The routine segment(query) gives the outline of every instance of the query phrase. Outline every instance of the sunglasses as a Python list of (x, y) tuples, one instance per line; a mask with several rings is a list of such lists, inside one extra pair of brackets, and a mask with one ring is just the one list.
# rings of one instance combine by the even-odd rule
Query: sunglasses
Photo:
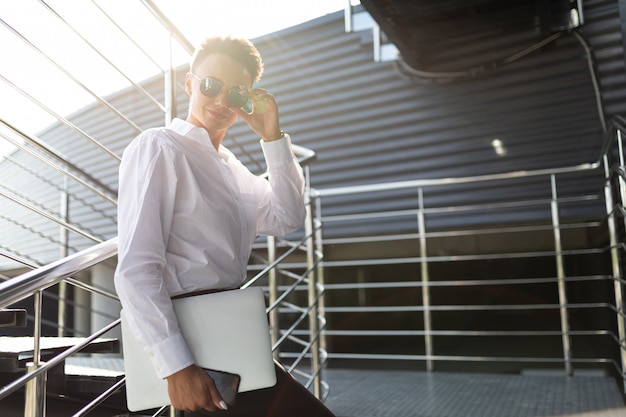
[[(202, 79), (193, 73), (189, 73), (200, 81), (200, 92), (207, 97), (215, 97), (219, 95), (224, 87), (222, 82), (214, 78), (208, 76)], [(227, 102), (229, 106), (241, 108), (245, 106), (248, 100), (247, 97), (243, 96), (239, 87), (231, 87), (227, 93)]]

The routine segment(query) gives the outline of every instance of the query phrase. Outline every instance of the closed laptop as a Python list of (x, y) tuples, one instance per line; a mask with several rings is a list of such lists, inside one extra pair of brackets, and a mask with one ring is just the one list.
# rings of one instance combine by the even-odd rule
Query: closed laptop
[[(234, 290), (176, 299), (172, 300), (181, 331), (191, 351), (198, 366), (237, 374), (241, 376), (239, 393), (273, 386), (276, 382), (276, 377), (271, 349), (271, 344), (263, 291), (256, 286), (240, 290)], [(127, 406), (131, 412), (161, 407), (170, 403), (167, 388), (167, 382), (157, 376), (153, 366), (142, 346), (130, 331), (123, 309), (121, 315), (123, 351), (126, 377)]]

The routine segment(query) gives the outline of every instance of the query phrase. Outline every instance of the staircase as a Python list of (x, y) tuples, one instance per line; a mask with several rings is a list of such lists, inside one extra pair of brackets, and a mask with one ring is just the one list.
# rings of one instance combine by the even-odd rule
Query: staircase
[[(20, 74), (0, 74), (0, 80), (41, 118), (27, 127), (21, 120), (0, 118), (0, 142), (4, 145), (1, 159), (0, 203), (1, 235), (11, 237), (9, 246), (0, 248), (0, 264), (5, 282), (0, 284), (0, 323), (6, 324), (0, 342), (0, 414), (17, 416), (72, 415), (109, 416), (126, 413), (123, 363), (120, 346), (119, 305), (112, 281), (116, 252), (116, 178), (120, 155), (125, 143), (146, 127), (166, 123), (178, 115), (177, 105), (184, 93), (183, 72), (174, 66), (175, 56), (189, 58), (193, 51), (190, 43), (151, 0), (143, 0), (134, 12), (143, 14), (161, 26), (167, 59), (151, 56), (112, 15), (105, 3), (82, 4), (106, 22), (101, 28), (112, 31), (110, 35), (136, 45), (136, 54), (154, 63), (156, 74), (147, 80), (137, 81), (125, 62), (118, 62), (89, 41), (68, 19), (68, 11), (38, 0), (38, 9), (28, 11), (72, 33), (75, 41), (88, 50), (84, 58), (98, 60), (128, 81), (127, 91), (105, 95), (97, 91), (72, 70), (73, 64), (58, 59), (27, 32), (23, 33), (5, 15), (0, 20), (0, 28), (18, 49), (30, 51), (45, 62), (42, 70), (62, 73), (73, 85), (65, 93), (87, 95), (86, 106), (99, 110), (92, 112), (81, 109), (77, 114), (63, 116), (61, 111), (48, 107), (27, 84), (13, 82)], [(296, 377), (320, 398), (328, 396), (328, 387), (320, 376), (326, 357), (322, 345), (323, 318), (319, 316), (318, 304), (323, 291), (316, 278), (321, 255), (315, 251), (317, 228), (310, 215), (305, 229), (285, 239), (271, 238), (259, 240), (247, 285), (258, 285), (266, 290), (274, 353)], [(93, 116), (103, 109), (114, 128), (107, 132), (93, 132)], [(316, 155), (306, 148), (294, 145), (294, 151), (305, 168)], [(139, 94), (139, 101), (127, 99), (129, 90)], [(176, 411), (164, 408), (150, 411), (157, 415)], [(236, 137), (227, 138), (237, 146)]]
[[(308, 191), (309, 215), (305, 229), (285, 239), (260, 239), (255, 246), (248, 285), (261, 285), (267, 292), (275, 355), (320, 398), (327, 398), (330, 390), (323, 378), (326, 359), (343, 368), (400, 368), (404, 370), (514, 373), (523, 374), (537, 369), (570, 376), (590, 373), (613, 376), (622, 387), (625, 370), (623, 291), (624, 170), (622, 138), (626, 123), (620, 117), (614, 121), (599, 159), (579, 166), (481, 176), (408, 181)], [(17, 416), (70, 415), (109, 416), (125, 412), (117, 302), (111, 281), (115, 258), (115, 174), (124, 138), (130, 138), (144, 127), (175, 116), (182, 81), (177, 69), (164, 64), (155, 77), (129, 86), (136, 94), (97, 95), (85, 111), (63, 118), (19, 86), (15, 90), (57, 122), (45, 130), (32, 132), (11, 121), (0, 119), (0, 138), (11, 144), (11, 152), (2, 159), (2, 174), (12, 181), (0, 181), (0, 213), (3, 236), (20, 236), (12, 247), (0, 247), (0, 266), (7, 276), (0, 288), (0, 321), (7, 336), (0, 338), (0, 410)], [(347, 31), (373, 31), (374, 61), (394, 59), (394, 46), (387, 45), (367, 14), (351, 7), (346, 13)], [(141, 0), (146, 12), (156, 18), (178, 49), (189, 52), (189, 44), (149, 0)], [(471, 201), (441, 200), (442, 189), (474, 187), (482, 198)], [(341, 201), (356, 196), (364, 201), (381, 201), (376, 211), (345, 212)], [(516, 195), (518, 181), (532, 182), (538, 191), (532, 195)], [(295, 147), (305, 167), (316, 157), (311, 150)], [(395, 205), (398, 196), (411, 195), (414, 206)], [(578, 193), (576, 184), (593, 183), (594, 193)], [(96, 130), (101, 125), (114, 126), (109, 133)], [(106, 123), (99, 119), (101, 107), (107, 110)], [(463, 216), (463, 226), (454, 227), (454, 218)], [(518, 218), (531, 214), (532, 221), (518, 222)], [(11, 31), (17, 40), (24, 43), (20, 33)], [(12, 81), (0, 74), (5, 85)]]
[[(64, 401), (69, 401), (78, 403), (84, 402), (95, 394), (99, 394), (109, 388), (124, 377), (123, 364), (121, 371), (116, 374), (103, 375), (76, 368), (81, 362), (94, 363), (90, 355), (119, 353), (120, 349), (119, 340), (111, 338), (98, 338), (81, 350), (82, 357), (68, 358), (74, 365), (66, 366), (66, 361), (60, 361), (58, 365), (46, 372), (45, 395), (52, 400), (64, 397)], [(0, 385), (7, 387), (22, 375), (33, 368), (36, 353), (34, 347), (35, 339), (31, 337), (20, 337), (0, 336)], [(61, 353), (85, 341), (85, 338), (71, 337), (40, 337), (37, 361), (44, 362), (52, 360)], [(34, 407), (29, 410), (23, 397), (26, 390), (20, 389), (18, 394), (0, 403), (4, 415), (15, 415), (36, 414)], [(25, 328), (27, 323), (27, 311), (23, 309), (7, 309), (0, 310), (0, 323), (2, 328)], [(124, 398), (115, 400), (119, 410), (123, 411)]]

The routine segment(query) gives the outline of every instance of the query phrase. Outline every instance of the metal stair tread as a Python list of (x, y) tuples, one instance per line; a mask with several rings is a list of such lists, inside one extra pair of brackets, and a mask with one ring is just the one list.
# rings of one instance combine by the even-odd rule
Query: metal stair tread
[(103, 358), (97, 357), (70, 357), (66, 359), (65, 368), (65, 374), (68, 375), (98, 377), (111, 377), (116, 378), (124, 375), (125, 373), (123, 359), (121, 358), (113, 358), (107, 357)]
[[(34, 338), (29, 336), (22, 336), (18, 337), (8, 336), (2, 336), (0, 339), (0, 371), (11, 372), (15, 372), (24, 369), (24, 364), (32, 359), (34, 347)], [(46, 360), (46, 357), (51, 357), (85, 340), (83, 337), (41, 337), (40, 342), (42, 360)], [(114, 338), (98, 338), (82, 349), (80, 353), (118, 353), (120, 345), (119, 340)]]
[(25, 327), (27, 319), (26, 309), (0, 309), (0, 327)]

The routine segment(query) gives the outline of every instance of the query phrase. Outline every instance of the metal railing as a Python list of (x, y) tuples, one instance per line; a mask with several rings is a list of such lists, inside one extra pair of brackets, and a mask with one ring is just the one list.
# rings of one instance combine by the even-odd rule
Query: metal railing
[[(622, 137), (626, 123), (617, 117), (597, 161), (570, 167), (469, 177), (411, 181), (317, 190), (311, 188), (307, 170), (307, 222), (302, 240), (285, 240), (269, 238), (254, 245), (258, 263), (250, 265), (251, 277), (246, 285), (262, 285), (268, 292), (273, 351), (319, 398), (329, 395), (320, 373), (327, 359), (342, 361), (399, 361), (422, 364), (429, 372), (448, 363), (562, 366), (568, 375), (583, 366), (610, 366), (624, 379), (626, 358), (623, 302), (624, 210), (625, 191)], [(42, 267), (32, 261), (0, 249), (0, 254), (34, 270), (0, 285), (0, 309), (32, 295), (35, 300), (34, 362), (29, 373), (0, 389), (0, 398), (5, 398), (30, 383), (27, 416), (42, 415), (45, 409), (43, 380), (48, 371), (118, 325), (115, 319), (74, 347), (42, 364), (40, 358), (41, 298), (54, 283), (74, 285), (99, 296), (115, 299), (114, 294), (84, 283), (73, 276), (115, 256), (116, 242), (67, 219), (67, 213), (51, 210), (18, 195), (18, 191), (0, 189), (0, 196), (62, 228), (96, 245)], [(73, 199), (86, 192), (108, 205), (106, 211), (92, 198), (80, 200), (105, 216), (116, 203), (113, 188), (39, 139), (7, 121), (0, 119), (0, 137), (86, 191), (70, 194)], [(450, 186), (485, 184), (507, 184), (532, 177), (548, 191), (544, 197), (511, 199), (451, 206), (430, 203), (428, 192)], [(328, 200), (338, 195), (372, 195), (395, 190), (411, 190), (416, 198), (414, 208), (324, 216)], [(553, 274), (512, 276), (491, 270), (479, 278), (451, 269), (442, 272), (442, 265), (466, 265), (473, 262), (551, 263)], [(417, 227), (397, 233), (322, 238), (322, 222), (326, 231), (335, 224), (383, 222), (399, 218), (409, 219)], [(153, 62), (163, 75), (165, 95), (163, 105), (106, 57), (102, 57), (162, 114), (166, 123), (176, 112), (174, 67)], [(63, 73), (119, 119), (131, 132), (140, 132), (139, 126), (111, 103), (94, 93), (74, 74), (67, 71), (1, 18), (0, 26)], [(0, 74), (1, 80), (90, 144), (109, 156), (112, 164), (120, 162), (118, 154)], [(501, 236), (507, 238), (538, 234), (549, 238), (550, 246), (526, 246), (519, 250), (482, 249), (478, 246)], [(471, 216), (477, 214), (502, 220), (464, 229), (431, 226), (430, 219), (454, 215)], [(592, 194), (562, 193), (561, 185), (577, 174), (602, 177), (601, 186)], [(531, 315), (535, 312), (551, 312), (549, 327), (516, 327), (496, 322), (496, 316), (516, 317)], [(141, 2), (188, 53), (192, 46), (150, 0)], [(562, 212), (590, 205), (601, 207), (606, 216), (571, 223)], [(529, 298), (537, 287), (550, 288), (555, 296), (547, 300), (496, 298), (517, 289), (528, 289)], [(601, 258), (601, 269), (576, 274), (567, 271), (573, 257)], [(612, 321), (599, 328), (583, 326), (571, 319), (587, 313), (603, 316), (608, 311)], [(76, 414), (84, 416), (124, 386), (121, 379)], [(581, 340), (603, 351), (606, 338), (617, 351), (597, 356), (579, 354), (576, 348)], [(589, 298), (572, 300), (571, 289), (601, 288), (610, 294), (596, 300)], [(539, 207), (543, 214), (542, 221), (520, 224), (510, 219)], [(546, 345), (546, 349), (536, 355), (529, 354), (523, 341), (528, 338)], [(393, 277), (364, 275), (378, 267), (394, 267)], [(587, 246), (571, 244), (570, 235), (579, 240), (582, 233), (596, 236), (595, 240), (583, 239)], [(365, 246), (363, 253), (344, 255), (337, 248)], [(293, 147), (306, 161), (315, 157), (311, 150)], [(464, 299), (477, 293), (493, 296), (470, 302)], [(487, 318), (484, 323), (467, 322), (467, 316)], [(43, 1), (39, 1), (53, 17), (63, 19)], [(325, 304), (325, 294), (333, 295), (333, 305)], [(361, 327), (350, 326), (357, 316)], [(403, 320), (408, 323), (402, 327), (392, 327)], [(552, 357), (540, 353), (557, 351)], [(326, 316), (334, 320), (326, 327)], [(376, 341), (362, 345), (359, 340)], [(495, 344), (499, 352), (488, 350)]]
[[(16, 150), (10, 155), (4, 155), (5, 175), (15, 169), (15, 176), (32, 176), (42, 188), (58, 190), (62, 203), (43, 201), (12, 185), (0, 184), (0, 197), (12, 205), (0, 217), (25, 234), (35, 236), (49, 246), (61, 247), (60, 259), (50, 263), (40, 261), (42, 256), (5, 247), (0, 247), (0, 256), (29, 271), (0, 283), (0, 309), (31, 297), (34, 301), (32, 363), (27, 365), (27, 373), (0, 389), (0, 398), (5, 398), (26, 386), (25, 416), (41, 416), (45, 415), (46, 379), (49, 371), (117, 327), (119, 320), (85, 305), (66, 300), (65, 286), (71, 285), (98, 299), (118, 300), (109, 282), (106, 288), (83, 282), (81, 276), (89, 275), (93, 267), (111, 263), (117, 252), (116, 238), (107, 237), (106, 229), (114, 229), (117, 191), (110, 181), (92, 172), (92, 167), (76, 162), (33, 132), (24, 130), (19, 124), (0, 118), (0, 139), (9, 142)], [(269, 293), (269, 312), (274, 355), (290, 362), (287, 367), (322, 399), (329, 391), (321, 378), (321, 371), (326, 357), (320, 332), (325, 326), (319, 309), (323, 288), (317, 278), (322, 251), (313, 249), (319, 228), (312, 220), (313, 210), (309, 202), (306, 230), (291, 241), (270, 238), (262, 245), (267, 249), (269, 262), (245, 285), (264, 285)], [(169, 39), (166, 48), (169, 56), (165, 64), (154, 58), (107, 12), (107, 3), (92, 0), (90, 5), (112, 24), (114, 32), (134, 45), (138, 54), (151, 61), (163, 80), (163, 104), (143, 83), (135, 82), (132, 76), (93, 44), (63, 16), (62, 8), (58, 10), (43, 0), (38, 0), (39, 11), (71, 34), (108, 68), (126, 80), (131, 88), (155, 111), (161, 113), (166, 124), (176, 115), (177, 92), (184, 87), (175, 79), (176, 69), (173, 57), (175, 45), (189, 56), (193, 51), (193, 46), (151, 0), (141, 0), (139, 6), (161, 26)], [(83, 77), (56, 61), (49, 52), (16, 28), (7, 16), (0, 18), (0, 28), (13, 42), (30, 51), (54, 71), (60, 73), (80, 91), (93, 99), (95, 106), (110, 113), (130, 138), (142, 130), (137, 121), (123, 111), (111, 97), (105, 98), (89, 86)], [(48, 114), (58, 126), (69, 130), (85, 148), (92, 148), (106, 156), (99, 163), (117, 167), (121, 158), (107, 143), (80, 128), (77, 123), (44, 103), (5, 74), (0, 74), (0, 81), (30, 102), (33, 108)], [(44, 362), (41, 358), (42, 324), (53, 323), (58, 328), (59, 336), (87, 334), (82, 341)], [(65, 324), (65, 311), (68, 304), (85, 310), (90, 319), (102, 323), (110, 320), (93, 334), (70, 328)], [(100, 224), (107, 223), (101, 230), (92, 230), (90, 221), (82, 223), (75, 214), (69, 216), (69, 201), (101, 216)], [(123, 378), (75, 414), (85, 415), (124, 386)], [(307, 183), (310, 188), (308, 165), (315, 157), (315, 152), (294, 144), (293, 149), (306, 171)], [(44, 297), (58, 299), (58, 321), (42, 316), (42, 301)], [(302, 257), (303, 252), (308, 265), (294, 273), (280, 261)], [(303, 285), (309, 293), (304, 302), (299, 295)], [(277, 287), (286, 281), (290, 281), (286, 292)], [(299, 332), (310, 327), (314, 333), (304, 336)]]
[[(114, 233), (117, 191), (114, 177), (101, 175), (101, 170), (105, 165), (109, 171), (115, 171), (121, 158), (106, 141), (106, 134), (99, 138), (80, 127), (78, 122), (45, 104), (36, 96), (39, 91), (27, 91), (28, 84), (20, 85), (17, 74), (0, 74), (0, 81), (11, 90), (24, 97), (30, 104), (26, 113), (50, 115), (49, 126), (66, 129), (67, 136), (73, 137), (74, 143), (68, 148), (59, 143), (52, 145), (45, 139), (45, 132), (35, 133), (29, 130), (32, 124), (39, 124), (32, 117), (27, 124), (0, 117), (0, 141), (11, 145), (16, 150), (10, 155), (2, 155), (4, 175), (32, 177), (32, 184), (26, 189), (0, 183), (0, 196), (3, 200), (2, 220), (21, 229), (25, 236), (30, 233), (33, 239), (22, 239), (31, 242), (36, 240), (58, 243), (62, 256), (111, 238)], [(176, 91), (181, 91), (182, 85), (176, 83), (174, 76), (176, 72), (172, 56), (175, 45), (190, 56), (194, 49), (180, 32), (150, 0), (144, 0), (137, 6), (148, 21), (152, 19), (161, 25), (166, 43), (162, 49), (169, 51), (169, 59), (155, 59), (106, 11), (110, 6), (96, 0), (83, 3), (81, 7), (93, 8), (94, 16), (98, 13), (112, 24), (101, 27), (110, 35), (127, 41), (135, 47), (135, 56), (144, 58), (163, 80), (163, 104), (158, 100), (159, 92), (148, 91), (145, 82), (135, 82), (128, 68), (124, 70), (121, 65), (98, 48), (63, 15), (67, 12), (61, 5), (52, 5), (43, 0), (37, 0), (36, 4), (31, 4), (29, 12), (41, 17), (51, 27), (58, 25), (66, 36), (82, 46), (103, 64), (101, 68), (110, 71), (127, 82), (130, 89), (135, 92), (168, 123), (176, 113)], [(88, 81), (88, 76), (55, 59), (54, 54), (26, 30), (22, 33), (9, 14), (0, 18), (0, 31), (7, 35), (7, 43), (29, 52), (45, 66), (42, 70), (60, 74), (72, 86), (71, 91), (59, 88), (58, 95), (81, 94), (93, 100), (94, 107), (109, 115), (130, 138), (142, 131), (138, 121), (120, 109), (120, 104), (102, 96)], [(41, 264), (53, 259), (48, 253), (36, 254), (16, 246), (1, 248), (25, 260), (30, 264)], [(66, 156), (77, 143), (87, 152), (94, 150), (100, 169), (97, 173), (80, 157)], [(78, 220), (79, 215), (69, 212), (74, 207), (84, 207), (102, 216), (98, 227), (90, 220)], [(52, 194), (30, 194), (30, 187), (39, 190), (43, 187), (57, 190), (63, 204), (51, 200)], [(62, 296), (59, 309), (63, 309)], [(59, 328), (66, 328), (61, 322)]]
[[(281, 240), (281, 244), (277, 243), (275, 238), (269, 238), (267, 246), (269, 263), (243, 286), (260, 285), (264, 279), (268, 279), (267, 287), (270, 303), (268, 309), (272, 334), (272, 349), (276, 357), (282, 357), (281, 350), (286, 341), (296, 342), (302, 347), (294, 356), (291, 347), (284, 357), (293, 359), (286, 369), (302, 378), (306, 387), (311, 387), (315, 395), (322, 400), (328, 393), (328, 388), (322, 380), (321, 374), (327, 355), (323, 348), (322, 331), (325, 325), (320, 306), (324, 291), (322, 283), (318, 280), (318, 269), (322, 256), (316, 245), (315, 239), (319, 234), (319, 224), (314, 223), (311, 199), (307, 197), (307, 218), (304, 236), (300, 241)], [(75, 345), (43, 363), (41, 359), (41, 300), (43, 291), (65, 280), (70, 283), (91, 291), (72, 277), (112, 258), (117, 255), (117, 239), (115, 238), (26, 273), (0, 284), (0, 309), (10, 306), (28, 297), (35, 297), (35, 321), (33, 343), (33, 361), (26, 374), (0, 389), (0, 400), (26, 386), (27, 392), (26, 416), (45, 416), (46, 373), (72, 355), (79, 352), (102, 335), (119, 325), (121, 320), (117, 319)], [(123, 387), (125, 382), (121, 380), (74, 415), (85, 415)], [(306, 267), (302, 273), (289, 272), (283, 265), (286, 260), (297, 256), (300, 251), (306, 252)], [(305, 153), (301, 163), (306, 166), (315, 156), (312, 152), (296, 146), (296, 150)], [(305, 304), (297, 302), (297, 293), (305, 284), (308, 292)], [(294, 281), (283, 292), (278, 287), (281, 276)], [(283, 313), (294, 313), (298, 313), (295, 319), (281, 320)], [(309, 328), (307, 338), (303, 338), (301, 333), (296, 334), (295, 329)], [(275, 256), (278, 248), (285, 245), (289, 248), (279, 256)], [(281, 328), (285, 322), (289, 322), (288, 329)], [(115, 298), (115, 294), (97, 293)], [(165, 411), (165, 407), (154, 415), (160, 415)], [(308, 184), (308, 169), (304, 168)], [(305, 359), (309, 361), (307, 372)]]
[[(352, 223), (352, 230), (359, 230), (359, 225), (402, 219), (409, 225), (403, 232), (323, 238), (325, 259), (322, 263), (327, 278), (325, 288), (335, 302), (324, 310), (329, 322), (350, 323), (349, 317), (359, 316), (358, 325), (329, 326), (325, 333), (331, 345), (329, 356), (332, 361), (398, 361), (431, 370), (462, 363), (467, 367), (478, 363), (481, 370), (494, 369), (518, 370), (522, 367), (562, 365), (567, 375), (574, 374), (574, 367), (611, 367), (623, 380), (626, 348), (624, 341), (623, 274), (626, 191), (622, 135), (626, 130), (626, 122), (618, 116), (614, 121), (598, 160), (570, 167), (467, 177), (395, 182), (319, 190), (318, 212), (326, 234), (337, 224)], [(546, 191), (542, 197), (532, 198), (522, 195), (506, 200), (495, 198), (481, 202), (437, 205), (437, 190), (460, 185), (479, 188), (481, 184), (504, 190), (518, 186), (520, 180), (529, 180)], [(411, 189), (415, 208), (397, 207), (387, 200), (387, 211), (324, 215), (323, 205), (337, 196), (376, 200), (383, 192)], [(481, 219), (470, 228), (442, 227), (439, 218), (452, 216)], [(581, 176), (596, 178), (597, 187), (593, 193), (577, 194), (577, 182)], [(568, 219), (567, 213), (589, 212), (589, 208), (600, 215), (581, 220), (577, 214)], [(580, 318), (589, 315), (599, 319), (586, 326)], [(542, 214), (533, 221), (524, 219), (537, 210)], [(595, 357), (588, 351), (603, 352)]]

